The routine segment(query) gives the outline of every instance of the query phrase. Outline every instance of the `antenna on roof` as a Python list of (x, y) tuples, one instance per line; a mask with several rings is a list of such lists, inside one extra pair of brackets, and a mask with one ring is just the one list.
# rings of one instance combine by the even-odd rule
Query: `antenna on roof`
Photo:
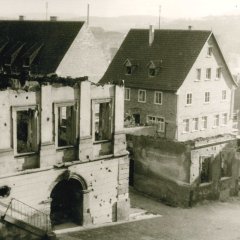
[(48, 2), (45, 3), (46, 16), (46, 20), (48, 20)]
[(89, 2), (87, 5), (87, 25), (88, 27), (90, 22), (89, 21), (90, 7)]
[(161, 18), (161, 5), (159, 5), (159, 28), (160, 30)]

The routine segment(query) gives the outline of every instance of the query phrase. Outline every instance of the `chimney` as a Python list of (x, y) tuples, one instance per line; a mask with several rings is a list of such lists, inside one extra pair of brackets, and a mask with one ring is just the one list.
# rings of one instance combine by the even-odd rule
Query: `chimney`
[(149, 46), (151, 46), (154, 40), (154, 27), (155, 26), (151, 25), (149, 27)]
[(24, 21), (25, 20), (25, 16), (21, 15), (19, 17), (19, 21)]
[(192, 30), (192, 26), (190, 24), (188, 27), (188, 30)]
[(50, 16), (50, 21), (57, 21), (57, 16)]
[(90, 6), (91, 5), (87, 4), (87, 26), (89, 26), (89, 25), (90, 21), (89, 23), (90, 17)]

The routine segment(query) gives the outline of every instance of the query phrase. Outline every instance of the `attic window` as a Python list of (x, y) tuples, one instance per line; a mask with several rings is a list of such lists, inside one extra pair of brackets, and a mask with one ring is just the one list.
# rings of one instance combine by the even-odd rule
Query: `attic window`
[(156, 68), (154, 67), (149, 67), (149, 76), (156, 76)]
[(207, 54), (208, 57), (212, 56), (213, 50), (213, 48), (212, 47), (208, 47)]
[(126, 75), (131, 75), (132, 73), (132, 66), (126, 66)]

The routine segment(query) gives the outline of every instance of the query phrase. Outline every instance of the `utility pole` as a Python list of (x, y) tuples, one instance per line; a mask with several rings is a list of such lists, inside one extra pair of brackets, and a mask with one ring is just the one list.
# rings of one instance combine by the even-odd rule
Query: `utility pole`
[(159, 5), (159, 28), (160, 30), (161, 18), (161, 5)]

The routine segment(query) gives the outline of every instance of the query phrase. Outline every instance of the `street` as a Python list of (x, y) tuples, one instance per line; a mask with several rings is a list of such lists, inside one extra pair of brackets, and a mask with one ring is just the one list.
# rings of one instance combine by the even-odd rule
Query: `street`
[(161, 215), (162, 216), (154, 218), (132, 222), (92, 229), (58, 235), (59, 240), (74, 240), (78, 239), (85, 240), (156, 240), (221, 240), (235, 240), (240, 239), (240, 198), (231, 198), (226, 202), (210, 201), (206, 201), (190, 209), (173, 208), (165, 205), (155, 200), (142, 195), (131, 189), (131, 206), (141, 208), (147, 210), (148, 212)]

